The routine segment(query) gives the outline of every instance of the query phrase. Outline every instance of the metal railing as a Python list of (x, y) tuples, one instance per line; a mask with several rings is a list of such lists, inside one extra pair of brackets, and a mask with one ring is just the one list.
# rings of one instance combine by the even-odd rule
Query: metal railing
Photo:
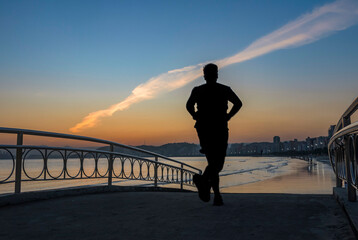
[(342, 187), (344, 180), (346, 184), (348, 195), (348, 201), (356, 201), (357, 197), (356, 195), (356, 191), (358, 188), (358, 122), (351, 123), (351, 117), (358, 109), (358, 98), (356, 98), (342, 116), (335, 127), (333, 135), (330, 140), (328, 146), (329, 155), (332, 167), (336, 175), (336, 187)]
[[(21, 183), (25, 181), (37, 181), (60, 180), (83, 179), (108, 178), (108, 186), (112, 185), (113, 178), (124, 179), (148, 181), (152, 181), (154, 187), (158, 187), (158, 182), (180, 184), (180, 189), (183, 189), (184, 185), (193, 186), (193, 175), (197, 173), (201, 174), (201, 170), (184, 163), (159, 154), (134, 147), (110, 141), (94, 138), (74, 135), (31, 130), (0, 127), (0, 133), (11, 134), (17, 134), (17, 145), (0, 145), (1, 161), (8, 160), (10, 166), (7, 174), (0, 179), (0, 184), (15, 183), (15, 193), (21, 193)], [(85, 141), (95, 143), (105, 144), (109, 149), (92, 149), (65, 147), (57, 147), (41, 146), (23, 145), (25, 135), (67, 139)], [(141, 154), (145, 157), (127, 154), (115, 151), (116, 146), (117, 147)], [(34, 155), (37, 160), (37, 171), (35, 174), (27, 169), (33, 161)], [(50, 168), (50, 163), (57, 159), (57, 163), (62, 166), (56, 170)], [(91, 170), (85, 169), (88, 164), (93, 166)]]

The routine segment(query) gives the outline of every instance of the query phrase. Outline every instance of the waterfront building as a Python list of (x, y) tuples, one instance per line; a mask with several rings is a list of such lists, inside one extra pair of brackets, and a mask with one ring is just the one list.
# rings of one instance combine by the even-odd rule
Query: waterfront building
[(290, 152), (291, 154), (295, 152), (299, 153), (300, 152), (304, 152), (321, 151), (328, 147), (327, 146), (329, 139), (327, 136), (321, 136), (314, 138), (308, 137), (303, 141), (299, 141), (296, 139), (288, 141), (281, 142), (279, 136), (273, 136), (273, 142), (266, 142), (244, 143), (236, 143), (229, 146), (227, 154), (230, 155), (267, 155), (281, 153), (286, 153)]
[(281, 151), (280, 148), (281, 150), (280, 145), (280, 137), (278, 136), (274, 136), (273, 139), (273, 147), (272, 152), (279, 152)]
[(328, 141), (333, 135), (334, 130), (336, 126), (336, 125), (331, 125), (328, 130)]

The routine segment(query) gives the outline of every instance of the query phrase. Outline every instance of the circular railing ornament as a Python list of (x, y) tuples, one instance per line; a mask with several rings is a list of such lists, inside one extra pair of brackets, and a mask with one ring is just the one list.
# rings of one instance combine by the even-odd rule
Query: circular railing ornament
[(4, 161), (10, 160), (11, 162), (11, 166), (10, 170), (11, 169), (9, 174), (8, 175), (6, 174), (4, 178), (0, 178), (0, 183), (4, 183), (9, 179), (11, 178), (14, 172), (15, 166), (15, 159), (13, 154), (6, 148), (0, 148), (0, 150), (4, 150), (10, 158), (11, 159), (1, 159), (0, 161), (1, 161), (0, 163), (2, 164), (6, 164), (6, 162)]
[(96, 166), (97, 172), (100, 177), (104, 177), (108, 174), (109, 160), (109, 155), (105, 154), (100, 154), (97, 159), (96, 164), (97, 164)]
[[(96, 157), (94, 153), (88, 152), (85, 155), (84, 153), (82, 166), (83, 174), (88, 178), (90, 178), (94, 176), (96, 171)], [(92, 161), (92, 165), (91, 170), (88, 171), (87, 167), (86, 166), (90, 164), (91, 164)]]
[[(64, 172), (65, 167), (65, 157), (63, 153), (61, 151), (57, 150), (51, 150), (46, 157), (47, 164), (46, 162), (47, 170), (47, 174), (53, 179), (57, 179), (61, 177)], [(59, 159), (61, 159), (61, 161), (56, 161), (62, 163), (62, 167), (59, 169), (61, 169), (57, 175), (54, 175), (54, 171), (56, 170), (56, 166), (55, 164), (55, 169), (52, 169), (50, 162), (51, 163)], [(51, 158), (52, 155), (56, 153), (58, 153), (59, 156), (61, 156), (61, 158)]]
[[(82, 167), (81, 155), (76, 151), (71, 151), (66, 157), (65, 166), (66, 170), (66, 174), (71, 178), (74, 179), (78, 176), (80, 175)], [(73, 168), (78, 166), (78, 170), (73, 171)]]
[[(22, 159), (23, 167), (23, 171), (28, 178), (32, 180), (36, 180), (40, 178), (40, 176), (44, 173), (45, 169), (45, 157), (43, 153), (38, 149), (28, 149), (23, 155), (23, 161)], [(42, 164), (42, 168), (38, 174), (34, 176), (36, 177), (30, 176), (34, 170), (29, 170), (30, 167), (35, 162), (30, 162), (32, 163), (28, 162), (32, 160), (26, 158), (30, 155), (31, 157), (30, 152), (37, 152), (41, 154), (36, 156), (39, 156), (43, 159), (35, 159), (35, 158), (31, 161), (34, 161), (39, 160)], [(26, 167), (26, 163), (30, 164), (31, 165)]]

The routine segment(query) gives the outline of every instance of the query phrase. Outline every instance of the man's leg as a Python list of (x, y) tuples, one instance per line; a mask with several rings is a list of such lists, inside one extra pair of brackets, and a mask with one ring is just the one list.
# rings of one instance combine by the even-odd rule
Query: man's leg
[(219, 184), (220, 180), (219, 179), (219, 174), (220, 172), (223, 168), (225, 157), (226, 156), (216, 156), (216, 163), (215, 161), (213, 172), (211, 177), (212, 179), (212, 188), (215, 195), (220, 195)]
[(223, 204), (219, 189), (219, 173), (222, 169), (224, 164), (226, 153), (228, 137), (228, 129), (217, 129), (209, 131), (203, 131), (203, 129), (197, 128), (197, 131), (200, 142), (201, 147), (205, 154), (208, 162), (208, 165), (205, 170), (202, 176), (202, 180), (203, 185), (208, 185), (208, 194), (210, 199), (210, 188), (213, 188), (214, 194), (215, 196), (214, 201), (214, 205), (221, 205)]
[(203, 174), (203, 177), (209, 181), (209, 183), (213, 190), (215, 195), (220, 195), (219, 186), (219, 173), (222, 169), (224, 164), (225, 156), (225, 155), (212, 152), (213, 153), (208, 153), (207, 152), (206, 157), (208, 161), (208, 165), (205, 170)]
[[(206, 202), (210, 201), (210, 189), (211, 187), (208, 182), (208, 172), (206, 175), (207, 170), (205, 170), (203, 175), (201, 175), (195, 174), (193, 177), (193, 181), (197, 188), (198, 189), (199, 197), (202, 201)], [(207, 148), (208, 142), (210, 139), (207, 131), (203, 131), (203, 129), (198, 127), (196, 127), (200, 143), (201, 148), (200, 153), (204, 153)]]
[(216, 157), (215, 172), (216, 173), (215, 176), (213, 176), (214, 181), (212, 182), (212, 186), (214, 193), (214, 200), (213, 205), (218, 206), (224, 205), (223, 204), (223, 202), (222, 197), (220, 193), (220, 189), (219, 182), (220, 184), (219, 176), (219, 172), (223, 169), (226, 153), (225, 155), (226, 151), (223, 155), (223, 153), (217, 155)]
[(203, 176), (208, 179), (210, 185), (214, 192), (214, 205), (219, 205), (217, 206), (223, 205), (222, 196), (221, 198), (219, 182), (220, 184), (219, 175), (220, 172), (223, 168), (226, 155), (228, 136), (228, 131), (222, 130), (224, 131), (215, 131), (214, 137), (210, 143), (210, 147), (208, 147), (208, 153), (207, 151), (206, 156), (208, 163), (208, 165), (204, 172)]

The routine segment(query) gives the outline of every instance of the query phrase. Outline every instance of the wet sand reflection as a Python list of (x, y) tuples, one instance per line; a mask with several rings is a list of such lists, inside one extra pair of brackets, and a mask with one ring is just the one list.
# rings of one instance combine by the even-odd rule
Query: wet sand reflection
[(290, 173), (265, 180), (253, 183), (242, 185), (223, 188), (221, 192), (232, 193), (284, 193), (307, 194), (331, 194), (335, 183), (335, 176), (330, 166), (326, 163), (314, 161), (310, 164), (307, 162), (298, 160), (291, 163), (296, 165)]

